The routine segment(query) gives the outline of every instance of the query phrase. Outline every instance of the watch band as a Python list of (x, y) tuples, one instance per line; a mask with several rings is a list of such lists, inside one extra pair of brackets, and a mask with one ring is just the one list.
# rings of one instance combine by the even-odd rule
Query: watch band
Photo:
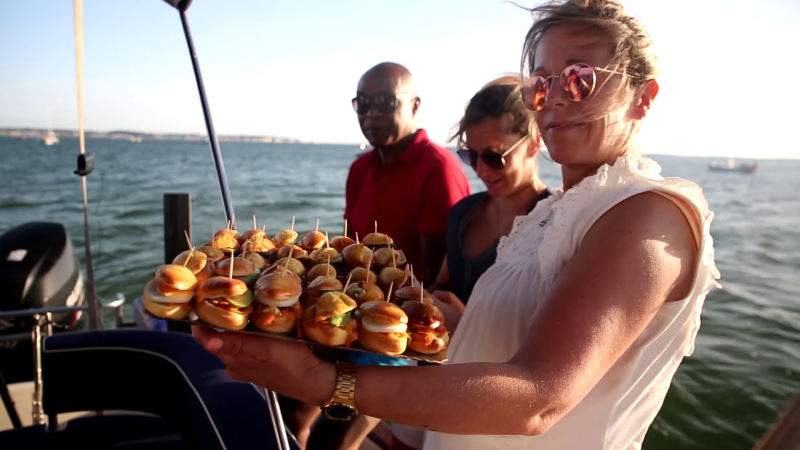
[(354, 400), (355, 388), (355, 364), (348, 361), (337, 361), (337, 382), (333, 397), (334, 400), (344, 401), (355, 406)]

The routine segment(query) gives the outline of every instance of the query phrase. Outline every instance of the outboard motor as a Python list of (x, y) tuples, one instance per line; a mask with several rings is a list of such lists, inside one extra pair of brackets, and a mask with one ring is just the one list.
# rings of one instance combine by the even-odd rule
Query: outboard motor
[[(67, 230), (62, 223), (42, 222), (29, 222), (9, 230), (0, 237), (0, 312), (81, 305), (84, 299), (83, 276)], [(21, 335), (19, 340), (0, 340), (0, 370), (7, 383), (33, 380), (33, 350), (30, 338), (24, 340)], [(52, 313), (53, 333), (86, 329), (85, 315), (79, 312)], [(0, 320), (0, 338), (26, 334), (30, 335), (34, 322), (30, 315)]]

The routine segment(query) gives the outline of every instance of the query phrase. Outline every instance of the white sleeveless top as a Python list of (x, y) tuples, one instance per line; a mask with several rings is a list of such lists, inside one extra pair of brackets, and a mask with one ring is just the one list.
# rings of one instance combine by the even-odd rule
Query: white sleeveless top
[(584, 399), (544, 434), (537, 436), (504, 436), (460, 435), (426, 432), (424, 450), (487, 450), (640, 449), (646, 432), (660, 408), (682, 358), (692, 354), (704, 299), (712, 287), (721, 287), (716, 281), (720, 276), (714, 262), (714, 251), (709, 229), (714, 214), (710, 211), (699, 186), (681, 178), (662, 178), (660, 166), (651, 159), (629, 155), (618, 158), (613, 166), (606, 165), (565, 193), (560, 189), (537, 205), (528, 215), (516, 218), (510, 235), (499, 240), (497, 261), (478, 281), (449, 347), (449, 364), (476, 362), (506, 362), (517, 352), (539, 305), (561, 269), (576, 252), (589, 229), (609, 209), (631, 196), (648, 191), (663, 194), (681, 208), (693, 227), (700, 251), (694, 270), (695, 278), (689, 295), (683, 300), (665, 303), (631, 347), (620, 357)]

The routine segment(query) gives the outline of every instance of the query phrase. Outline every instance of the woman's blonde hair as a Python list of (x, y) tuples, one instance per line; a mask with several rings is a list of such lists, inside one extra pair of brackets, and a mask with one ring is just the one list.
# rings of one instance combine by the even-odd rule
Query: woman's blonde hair
[(499, 118), (508, 115), (511, 119), (511, 125), (507, 132), (521, 136), (533, 136), (533, 142), (539, 142), (539, 133), (532, 113), (525, 105), (522, 94), (520, 76), (515, 74), (502, 76), (484, 85), (467, 103), (464, 114), (455, 128), (450, 140), (457, 140), (458, 147), (463, 147), (465, 143), (465, 133), (468, 128), (487, 118)]
[(658, 78), (660, 71), (660, 62), (656, 52), (653, 39), (639, 20), (627, 12), (617, 0), (554, 0), (529, 10), (535, 19), (526, 37), (521, 61), (523, 74), (530, 74), (534, 69), (536, 51), (542, 36), (551, 28), (562, 25), (575, 25), (584, 27), (584, 32), (599, 34), (608, 40), (610, 53), (613, 57), (607, 69), (624, 73), (624, 81), (619, 88), (629, 94), (649, 81)]

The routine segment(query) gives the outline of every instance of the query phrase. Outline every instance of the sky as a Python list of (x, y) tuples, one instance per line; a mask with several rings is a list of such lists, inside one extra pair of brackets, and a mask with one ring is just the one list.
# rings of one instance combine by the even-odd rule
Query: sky
[[(417, 122), (436, 143), (445, 144), (467, 101), (483, 84), (505, 73), (518, 73), (524, 37), (532, 22), (531, 14), (507, 1), (491, 0), (194, 0), (188, 14), (217, 133), (280, 136), (320, 143), (365, 143), (350, 102), (361, 74), (378, 62), (391, 61), (405, 65), (414, 74), (422, 103)], [(800, 60), (796, 56), (800, 42), (800, 0), (622, 0), (627, 9), (641, 19), (655, 39), (662, 62), (661, 90), (640, 134), (644, 153), (749, 158), (800, 158), (800, 146), (796, 134), (800, 90), (783, 85), (797, 82)], [(123, 130), (158, 133), (205, 133), (202, 111), (178, 12), (161, 0), (84, 0), (85, 127), (93, 131)], [(0, 5), (0, 127), (77, 128), (73, 9), (71, 0), (1, 0)], [(529, 7), (540, 1), (516, 3)]]

